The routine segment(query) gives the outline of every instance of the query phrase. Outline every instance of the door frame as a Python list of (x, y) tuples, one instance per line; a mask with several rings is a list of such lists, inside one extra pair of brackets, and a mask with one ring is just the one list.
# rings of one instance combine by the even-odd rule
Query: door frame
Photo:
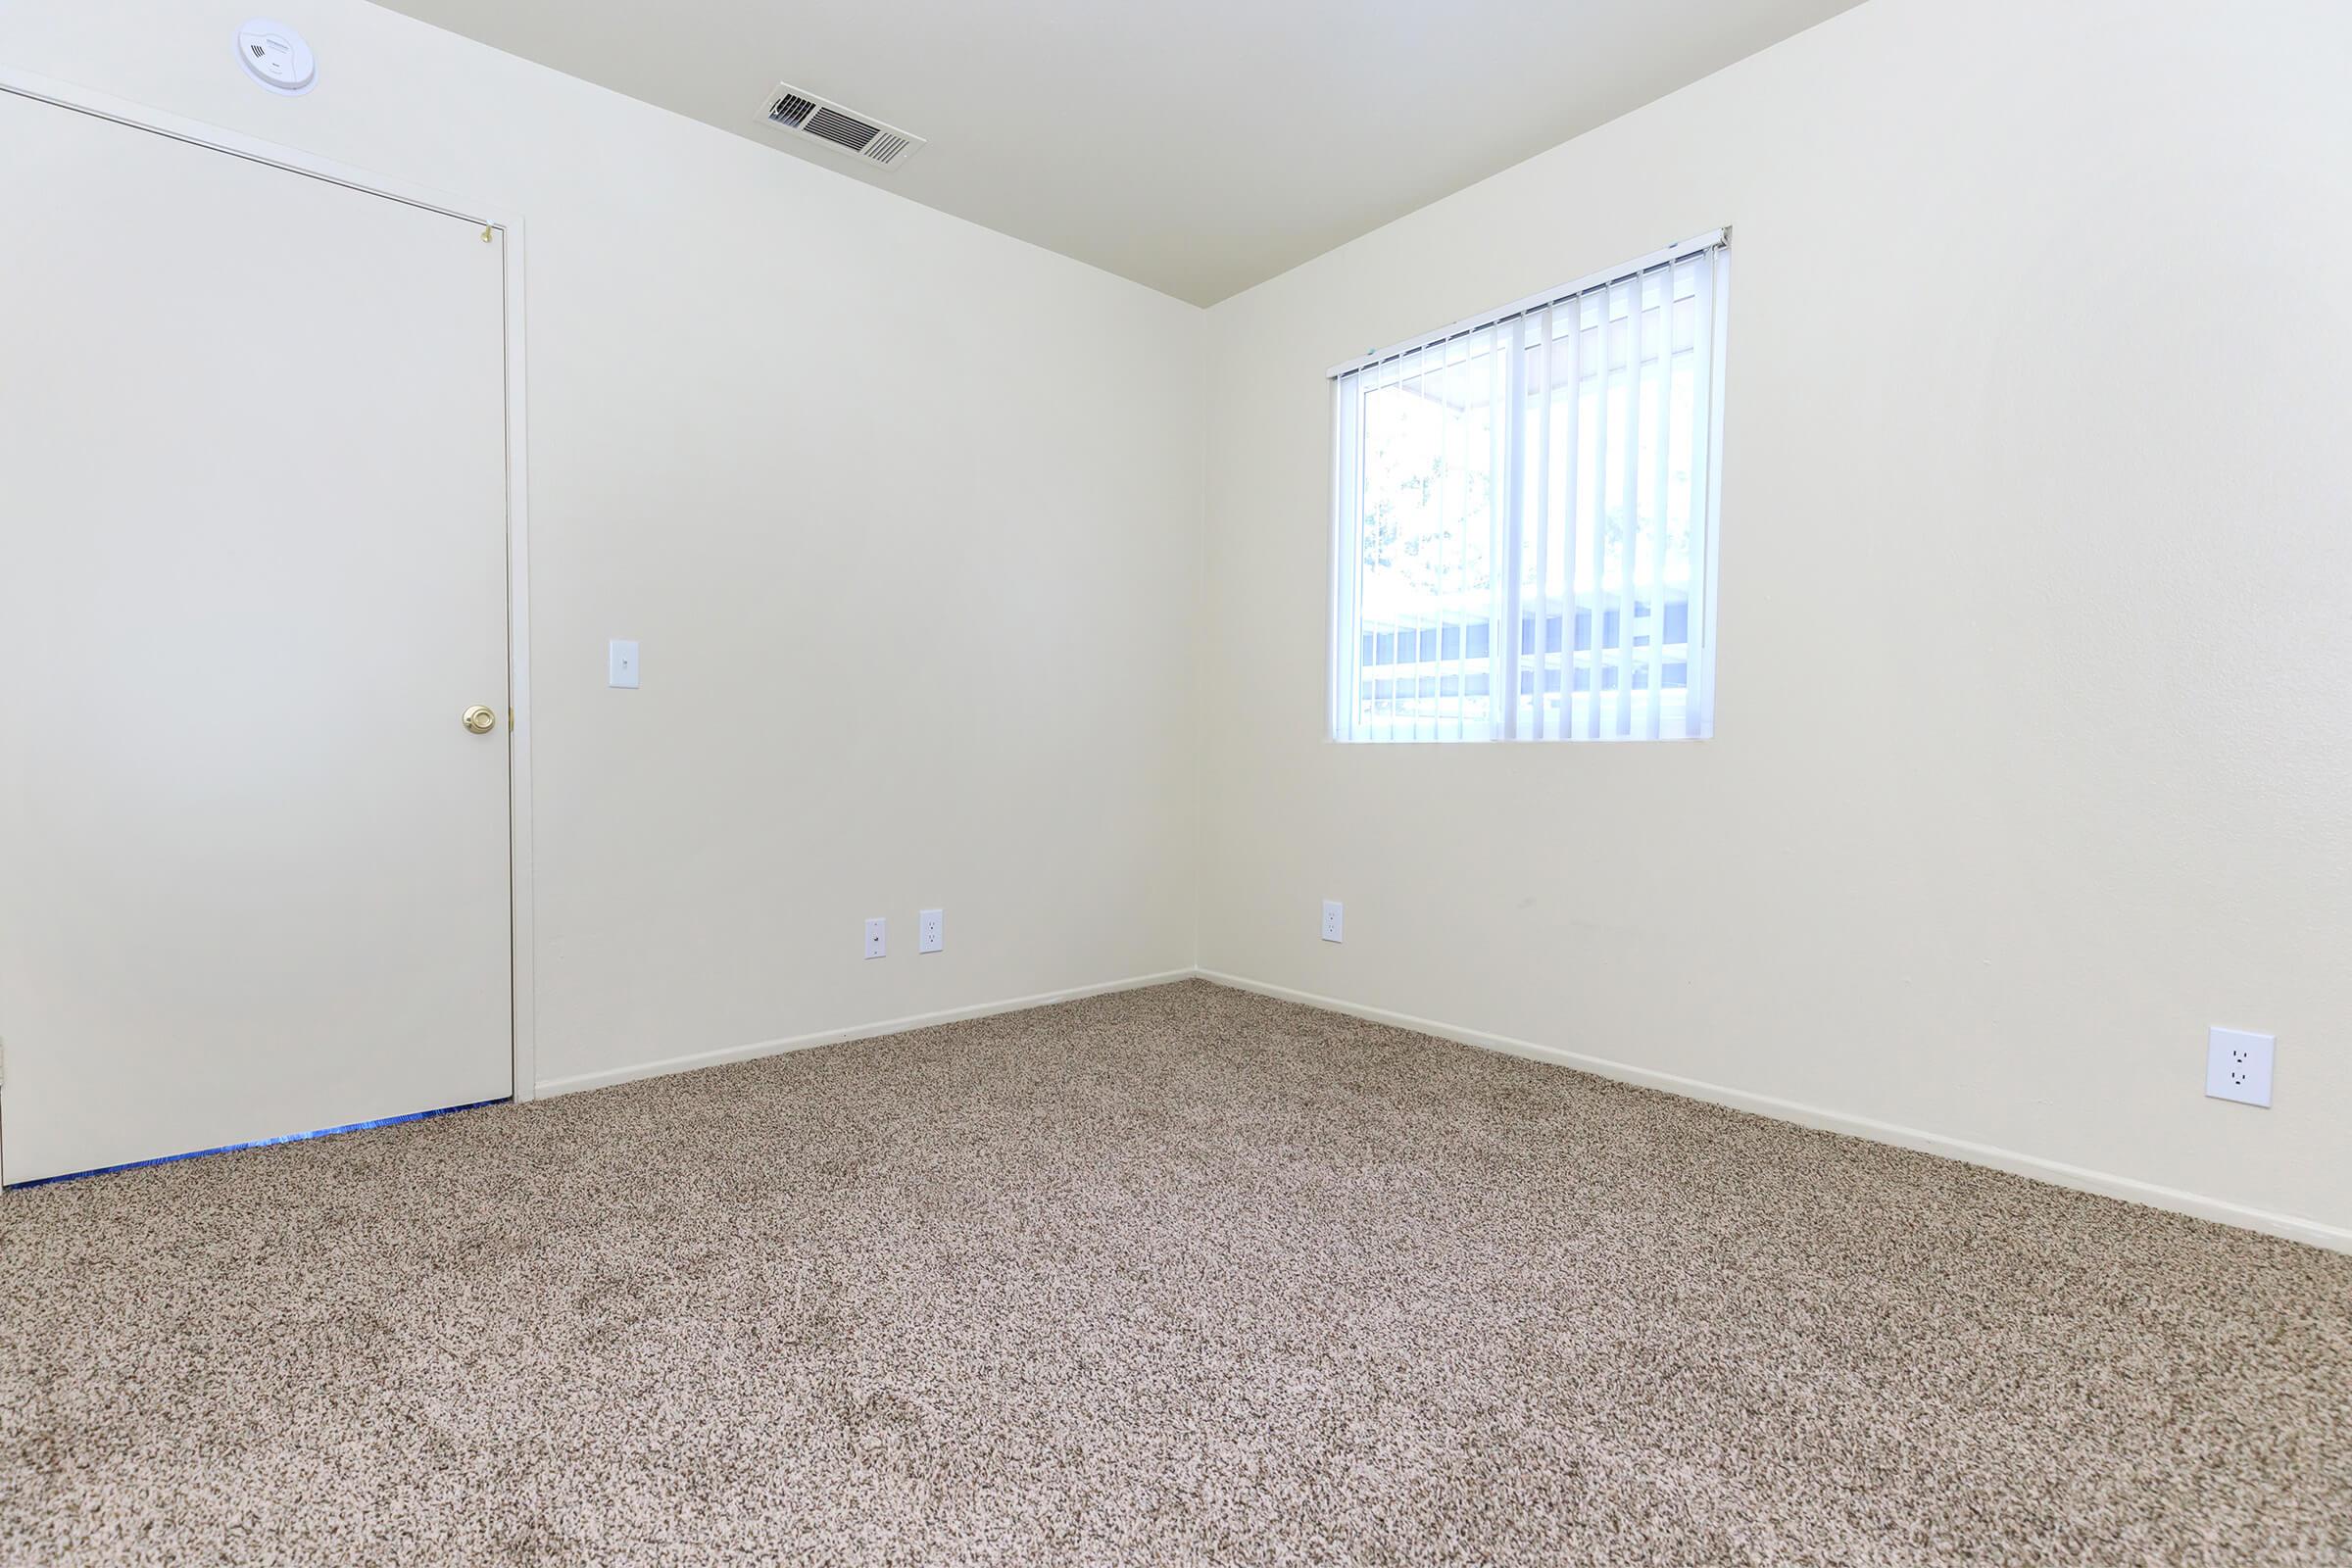
[(0, 65), (0, 91), (161, 135), (309, 178), (321, 180), (500, 231), (504, 239), (502, 257), (510, 778), (509, 792), (511, 1054), (512, 1099), (520, 1103), (537, 1098), (535, 1031), (534, 934), (527, 473), (525, 403), (525, 244), (521, 215), (504, 200), (478, 201), (359, 170), (322, 157)]

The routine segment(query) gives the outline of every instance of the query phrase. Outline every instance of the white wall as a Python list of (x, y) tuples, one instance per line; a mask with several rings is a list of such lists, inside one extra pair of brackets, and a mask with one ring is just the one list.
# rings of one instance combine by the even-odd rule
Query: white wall
[[(1198, 589), (1202, 318), (1195, 308), (801, 162), (353, 0), (277, 0), (319, 52), (320, 86), (303, 99), (273, 98), (244, 81), (230, 48), (246, 0), (32, 0), (0, 8), (0, 63), (461, 195), (500, 195), (526, 224), (533, 632), (538, 1065), (543, 1084), (619, 1072), (659, 1060), (1191, 966), (1195, 927), (1190, 644)], [(605, 689), (605, 639), (642, 640), (644, 689)], [(948, 951), (917, 959), (912, 916), (932, 904), (948, 909)], [(891, 957), (862, 960), (859, 922), (870, 912), (893, 917)]]
[[(2352, 16), (2336, 5), (1878, 0), (1211, 310), (1201, 965), (1215, 971), (1940, 1136), (2338, 1227), (2352, 1227), (2352, 493), (2346, 459)], [(1649, 746), (1343, 747), (1323, 741), (1330, 364), (1721, 224), (1734, 225), (1715, 740)], [(2208, 1023), (2278, 1032), (2278, 1104), (2267, 1112), (2201, 1097)], [(1347, 944), (1317, 941), (1317, 900), (1347, 901)]]
[[(1202, 314), (1103, 274), (353, 0), (281, 0), (322, 54), (319, 91), (284, 101), (245, 86), (226, 57), (243, 7), (211, 0), (23, 0), (0, 12), (0, 61), (424, 184), (504, 193), (528, 221), (540, 1077), (578, 1084), (685, 1055), (1189, 966), (1211, 970), (2164, 1188), (2352, 1228), (2352, 558), (2344, 424), (2348, 20), (2334, 7), (1881, 0)], [(1736, 225), (1716, 740), (1673, 747), (1340, 748), (1322, 740), (1329, 363), (1722, 222)], [(2202, 1100), (2203, 1028), (2214, 1021), (2279, 1033), (2278, 1105), (2268, 1113)], [(646, 688), (605, 690), (603, 641), (643, 639)], [(949, 952), (912, 956), (912, 910), (949, 908)], [(862, 962), (858, 920), (893, 915), (895, 956)], [(1321, 897), (1348, 902), (1347, 945), (1315, 940)]]

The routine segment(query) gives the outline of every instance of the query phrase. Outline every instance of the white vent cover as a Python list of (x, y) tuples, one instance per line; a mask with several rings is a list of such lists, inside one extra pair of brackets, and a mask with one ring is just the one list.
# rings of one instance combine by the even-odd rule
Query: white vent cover
[(765, 117), (772, 124), (796, 134), (890, 168), (905, 162), (925, 144), (924, 139), (788, 84), (779, 84), (766, 102)]

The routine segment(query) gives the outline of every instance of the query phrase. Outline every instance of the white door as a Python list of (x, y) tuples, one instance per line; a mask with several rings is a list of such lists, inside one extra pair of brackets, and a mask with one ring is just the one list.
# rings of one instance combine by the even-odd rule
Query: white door
[[(506, 1097), (512, 1091), (502, 239), (466, 220), (0, 90), (0, 1177), (12, 1183)], [(481, 735), (462, 719), (477, 704), (495, 718)]]

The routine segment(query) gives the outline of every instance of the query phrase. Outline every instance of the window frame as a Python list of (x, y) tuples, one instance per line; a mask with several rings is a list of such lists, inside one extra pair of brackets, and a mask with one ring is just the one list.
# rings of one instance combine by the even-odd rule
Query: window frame
[[(1325, 739), (1337, 744), (1411, 744), (1523, 741), (1706, 740), (1714, 734), (1724, 427), (1732, 230), (1726, 226), (1331, 368), (1331, 531), (1329, 537)], [(1685, 722), (1681, 733), (1665, 733), (1659, 693), (1649, 703), (1651, 734), (1635, 724), (1627, 734), (1607, 733), (1596, 719), (1589, 736), (1565, 716), (1574, 713), (1575, 642), (1566, 642), (1562, 670), (1562, 733), (1520, 734), (1518, 678), (1525, 668), (1503, 656), (1511, 673), (1507, 700), (1489, 683), (1490, 714), (1473, 734), (1465, 717), (1450, 720), (1462, 734), (1444, 734), (1445, 720), (1412, 723), (1413, 733), (1376, 732), (1361, 722), (1363, 626), (1358, 613), (1364, 385), (1358, 373), (1482, 331), (1503, 328), (1517, 334), (1522, 318), (1583, 298), (1667, 267), (1664, 303), (1669, 319), (1674, 299), (1673, 268), (1700, 255), (1707, 257), (1703, 394), (1703, 471), (1689, 499), (1690, 526), (1699, 529), (1685, 614)], [(1502, 590), (1518, 622), (1503, 638), (1513, 656), (1525, 624), (1520, 588), (1529, 541), (1520, 477), (1527, 467), (1515, 437), (1510, 444), (1513, 495), (1505, 527), (1509, 578)], [(1514, 408), (1525, 395), (1524, 368), (1515, 355), (1506, 374)], [(1571, 565), (1564, 637), (1572, 640), (1577, 611)], [(1650, 612), (1662, 629), (1667, 609), (1662, 590)], [(1534, 703), (1543, 703), (1543, 660), (1539, 658)], [(1596, 626), (1594, 655), (1596, 702), (1600, 633)], [(1609, 296), (1602, 295), (1601, 314), (1605, 342)], [(1472, 696), (1464, 673), (1455, 700)], [(1659, 496), (1659, 528), (1664, 529), (1666, 499)]]

